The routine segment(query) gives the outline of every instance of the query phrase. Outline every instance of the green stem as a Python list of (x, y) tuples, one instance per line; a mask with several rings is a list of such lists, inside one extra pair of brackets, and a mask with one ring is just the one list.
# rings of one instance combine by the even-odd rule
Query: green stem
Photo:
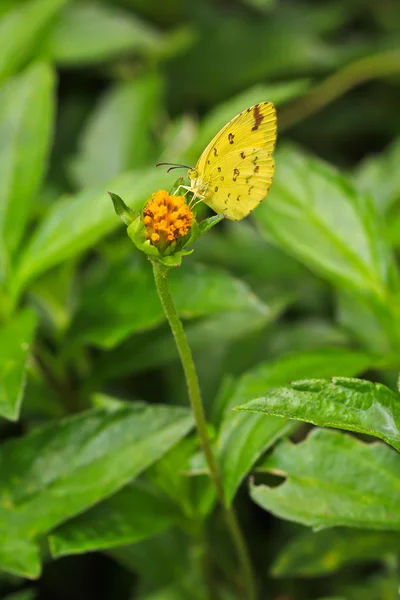
[(153, 269), (156, 286), (165, 314), (169, 322), (178, 350), (184, 371), (190, 400), (202, 448), (220, 501), (224, 503), (224, 495), (218, 467), (211, 445), (208, 434), (207, 425), (203, 408), (199, 384), (197, 374), (192, 355), (183, 327), (182, 323), (178, 314), (171, 295), (167, 279), (167, 272), (160, 262), (154, 260), (153, 265)]
[(368, 57), (357, 60), (341, 69), (316, 86), (309, 92), (300, 99), (294, 102), (280, 111), (279, 122), (279, 131), (284, 131), (314, 113), (320, 110), (325, 106), (351, 89), (373, 78), (386, 76), (400, 72), (400, 52), (396, 50), (381, 53)]
[(210, 442), (197, 373), (190, 347), (180, 318), (171, 295), (167, 278), (167, 269), (159, 261), (152, 261), (155, 283), (159, 297), (173, 334), (184, 371), (190, 400), (200, 441), (207, 463), (210, 474), (216, 489), (219, 501), (224, 511), (226, 522), (236, 549), (237, 555), (241, 565), (246, 586), (246, 600), (255, 600), (257, 596), (254, 576), (248, 550), (234, 510), (226, 504), (219, 468)]
[(242, 567), (244, 580), (246, 583), (246, 592), (247, 590), (246, 599), (249, 600), (255, 600), (257, 597), (257, 591), (253, 569), (246, 542), (239, 524), (236, 513), (233, 508), (225, 505), (225, 518), (234, 543), (239, 561)]

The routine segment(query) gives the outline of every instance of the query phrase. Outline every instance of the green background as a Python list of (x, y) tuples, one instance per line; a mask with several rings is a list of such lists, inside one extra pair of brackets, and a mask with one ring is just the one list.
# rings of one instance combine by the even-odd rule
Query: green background
[[(205, 600), (241, 598), (235, 558), (195, 436), (181, 366), (154, 287), (150, 263), (134, 248), (107, 195), (109, 189), (138, 211), (155, 190), (171, 188), (177, 175), (154, 166), (159, 161), (194, 163), (214, 134), (238, 112), (257, 102), (274, 101), (279, 116), (275, 179), (268, 197), (248, 220), (218, 224), (196, 243), (194, 253), (169, 274), (172, 293), (192, 346), (227, 502), (236, 504), (249, 544), (262, 600), (394, 600), (398, 597), (400, 533), (400, 397), (396, 387), (400, 363), (400, 278), (398, 268), (400, 241), (400, 5), (397, 0), (198, 0), (2, 0), (0, 16), (0, 597), (17, 600)], [(212, 214), (206, 207), (198, 207), (198, 219)]]

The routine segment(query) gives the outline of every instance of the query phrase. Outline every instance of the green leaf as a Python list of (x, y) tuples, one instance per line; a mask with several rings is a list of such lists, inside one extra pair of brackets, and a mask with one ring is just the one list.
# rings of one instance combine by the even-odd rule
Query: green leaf
[(9, 539), (3, 535), (0, 544), (0, 569), (6, 572), (31, 579), (35, 579), (39, 577), (41, 570), (39, 546), (31, 541), (12, 538)]
[(199, 556), (193, 544), (193, 540), (177, 529), (171, 529), (164, 533), (134, 545), (117, 548), (106, 553), (113, 558), (134, 574), (139, 576), (141, 583), (140, 587), (141, 591), (137, 596), (142, 600), (209, 600), (209, 595), (205, 589), (204, 581), (199, 572), (198, 566)]
[(55, 61), (60, 65), (73, 66), (93, 64), (120, 57), (122, 55), (134, 52), (146, 55), (158, 50), (163, 37), (153, 28), (129, 12), (114, 7), (88, 2), (83, 3), (73, 3), (66, 6), (43, 43), (42, 54)]
[(166, 585), (178, 582), (194, 572), (193, 555), (190, 551), (190, 542), (186, 535), (180, 530), (173, 528), (161, 534), (135, 544), (117, 548), (111, 550), (106, 553), (132, 572), (138, 574), (148, 584), (147, 588), (157, 589)]
[[(0, 37), (2, 44), (0, 59), (0, 82), (17, 71), (20, 67), (25, 65), (31, 55), (35, 45), (46, 28), (54, 16), (66, 2), (66, 0), (33, 0), (23, 3), (13, 3), (18, 5), (0, 18)], [(42, 115), (46, 115), (45, 110)]]
[(0, 152), (0, 195), (1, 199), (0, 212), (0, 272), (6, 273), (10, 265), (12, 255), (20, 244), (30, 213), (32, 203), (40, 188), (45, 172), (52, 135), (54, 112), (54, 75), (48, 65), (38, 63), (0, 88), (0, 137), (2, 141)]
[(294, 382), (286, 387), (273, 389), (262, 397), (257, 398), (235, 408), (235, 410), (281, 416), (311, 423), (324, 427), (333, 427), (368, 434), (382, 439), (400, 451), (400, 406), (399, 395), (382, 384), (375, 384), (369, 381), (342, 377), (334, 377), (330, 380), (313, 379)]
[(197, 237), (199, 237), (205, 234), (206, 233), (213, 227), (225, 218), (225, 215), (221, 214), (218, 214), (214, 216), (206, 219), (205, 219), (199, 223), (199, 227)]
[(34, 600), (35, 597), (36, 599), (36, 594), (35, 590), (29, 589), (25, 589), (8, 595), (3, 599), (6, 600)]
[(400, 246), (400, 213), (396, 212), (397, 213), (393, 214), (389, 220), (388, 227), (388, 236), (391, 243), (394, 248), (398, 249)]
[(342, 348), (322, 348), (317, 350), (292, 353), (272, 361), (260, 363), (242, 376), (237, 383), (233, 392), (225, 408), (236, 407), (242, 403), (259, 397), (272, 388), (278, 387), (303, 378), (326, 378), (339, 374), (345, 377), (354, 376), (365, 371), (373, 365), (376, 359), (373, 355), (364, 352)]
[(282, 518), (318, 529), (339, 526), (347, 526), (371, 529), (400, 530), (400, 510), (398, 499), (400, 488), (400, 457), (394, 450), (381, 443), (367, 444), (351, 436), (333, 431), (314, 429), (305, 441), (295, 445), (287, 440), (280, 443), (271, 456), (267, 458), (261, 469), (287, 478), (283, 484), (273, 488), (263, 485), (251, 485), (250, 493), (253, 500), (263, 508)]
[(296, 424), (275, 416), (231, 413), (227, 409), (264, 393), (275, 386), (285, 384), (289, 380), (304, 376), (327, 376), (339, 371), (353, 376), (368, 367), (372, 361), (372, 356), (343, 349), (328, 349), (324, 351), (298, 353), (279, 359), (273, 363), (262, 363), (242, 376), (235, 386), (231, 395), (225, 398), (225, 406), (219, 410), (225, 410), (218, 441), (217, 449), (227, 502), (231, 503), (241, 481), (262, 454), (280, 438), (289, 434), (296, 428)]
[(338, 327), (338, 325), (326, 319), (316, 317), (307, 317), (294, 321), (290, 321), (283, 323), (275, 324), (271, 330), (270, 335), (271, 339), (267, 349), (273, 358), (298, 352), (306, 352), (320, 349), (324, 352), (326, 348), (350, 346), (353, 341), (349, 336), (348, 332)]
[(382, 532), (347, 529), (333, 529), (316, 532), (307, 532), (296, 537), (283, 548), (275, 559), (272, 568), (272, 575), (276, 577), (308, 577), (323, 576), (335, 572), (344, 566), (367, 561), (380, 561), (384, 562), (398, 553), (400, 542), (400, 534), (392, 532)]
[(261, 455), (279, 439), (284, 436), (289, 435), (295, 428), (297, 424), (275, 417), (264, 418), (257, 415), (232, 414), (227, 416), (223, 423), (217, 446), (217, 455), (221, 470), (226, 502), (231, 505), (241, 481)]
[(41, 315), (42, 321), (46, 324), (46, 328), (57, 335), (62, 335), (68, 327), (74, 314), (75, 306), (76, 280), (76, 262), (72, 260), (62, 263), (53, 269), (45, 273), (31, 284), (29, 291), (29, 297), (31, 302), (36, 308)]
[(388, 287), (392, 286), (393, 268), (392, 257), (388, 248), (384, 243), (385, 237), (380, 221), (372, 205), (366, 197), (362, 196), (332, 167), (293, 148), (287, 148), (278, 154), (276, 161), (279, 167), (267, 202), (261, 203), (255, 214), (262, 230), (288, 252), (335, 283), (358, 292), (369, 293), (378, 298), (386, 295)]
[[(354, 296), (351, 292), (341, 290), (336, 296), (336, 305), (337, 319), (341, 327), (348, 332), (365, 348), (383, 356), (390, 355), (392, 348), (392, 342), (391, 337), (382, 325), (378, 316), (368, 302), (363, 298)], [(393, 330), (393, 321), (392, 323), (392, 332)]]
[[(193, 422), (190, 411), (184, 408), (141, 404), (114, 410), (92, 410), (74, 417), (52, 423), (22, 438), (7, 442), (0, 448), (0, 463), (2, 474), (0, 489), (0, 554), (10, 539), (25, 542), (35, 541), (56, 526), (116, 492), (158, 459), (191, 429)], [(14, 565), (12, 572), (34, 576), (31, 564), (19, 554), (20, 565)]]
[[(89, 282), (83, 292), (82, 304), (71, 329), (71, 337), (76, 340), (81, 340), (105, 348), (112, 348), (124, 341), (131, 334), (155, 327), (166, 319), (156, 291), (152, 271), (148, 262), (130, 263), (125, 262), (102, 270), (96, 280)], [(168, 274), (172, 294), (181, 317), (185, 319), (193, 319), (215, 313), (260, 307), (261, 303), (246, 284), (234, 278), (225, 271), (197, 264), (191, 264), (172, 271)]]
[(117, 84), (105, 92), (89, 117), (87, 123), (80, 140), (80, 149), (72, 164), (73, 178), (80, 187), (98, 186), (125, 171), (146, 166), (155, 156), (151, 132), (160, 104), (162, 96), (160, 79), (152, 74), (138, 79), (132, 79)]
[(150, 486), (139, 482), (135, 482), (127, 486), (113, 496), (57, 528), (49, 538), (51, 553), (55, 557), (73, 554), (77, 554), (120, 546), (140, 541), (160, 532), (166, 529), (177, 521), (179, 514), (176, 508), (166, 496)]
[(400, 160), (400, 139), (398, 139), (388, 147), (388, 149), (375, 156), (369, 156), (360, 163), (355, 170), (354, 177), (355, 182), (359, 190), (364, 194), (369, 194), (380, 213), (385, 214), (400, 198), (400, 174), (398, 169), (398, 165)]
[(107, 193), (109, 189), (121, 196), (132, 209), (136, 210), (140, 209), (145, 200), (151, 196), (152, 192), (159, 188), (168, 186), (169, 176), (151, 167), (150, 169), (123, 174), (119, 176), (100, 189), (91, 189), (80, 193), (75, 196), (61, 200), (53, 205), (34, 233), (23, 254), (14, 280), (15, 294), (19, 291), (34, 277), (65, 260), (81, 253), (95, 244), (104, 236), (114, 230), (121, 223), (115, 214)]
[[(98, 360), (92, 379), (88, 383), (97, 387), (103, 382), (130, 373), (139, 372), (170, 363), (178, 359), (177, 347), (169, 330), (138, 335), (128, 340)], [(217, 313), (206, 318), (197, 320), (193, 323), (188, 323), (185, 330), (192, 351), (204, 350), (214, 344), (218, 344), (239, 339), (265, 326), (277, 317), (283, 305), (268, 307), (259, 302), (245, 310), (241, 310)], [(135, 355), (135, 362), (131, 357)]]
[(202, 518), (209, 514), (216, 501), (216, 494), (215, 489), (205, 469), (205, 476), (187, 476), (192, 469), (192, 461), (194, 456), (198, 456), (199, 448), (198, 436), (193, 436), (182, 440), (176, 445), (146, 472), (146, 478), (171, 499), (174, 503), (179, 505), (181, 512), (191, 520)]
[(26, 362), (34, 335), (37, 323), (36, 315), (30, 310), (26, 310), (14, 316), (14, 317), (0, 329), (0, 416), (14, 421), (18, 419), (24, 393), (26, 374)]
[(400, 343), (399, 282), (397, 271), (389, 247), (386, 243), (384, 226), (369, 197), (361, 195), (350, 183), (331, 167), (314, 158), (307, 157), (298, 150), (287, 148), (276, 156), (279, 167), (267, 202), (261, 204), (254, 214), (262, 231), (278, 245), (334, 284), (369, 303), (370, 307), (397, 351)]

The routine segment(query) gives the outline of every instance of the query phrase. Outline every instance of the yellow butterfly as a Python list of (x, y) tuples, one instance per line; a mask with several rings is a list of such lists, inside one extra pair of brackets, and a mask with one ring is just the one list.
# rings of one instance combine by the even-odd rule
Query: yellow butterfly
[(189, 168), (188, 175), (191, 182), (191, 186), (181, 186), (190, 191), (214, 210), (232, 220), (239, 220), (247, 216), (266, 196), (272, 183), (274, 172), (274, 162), (272, 156), (276, 140), (277, 121), (275, 107), (271, 102), (264, 102), (253, 106), (243, 111), (226, 124), (212, 140), (201, 155), (194, 169)]

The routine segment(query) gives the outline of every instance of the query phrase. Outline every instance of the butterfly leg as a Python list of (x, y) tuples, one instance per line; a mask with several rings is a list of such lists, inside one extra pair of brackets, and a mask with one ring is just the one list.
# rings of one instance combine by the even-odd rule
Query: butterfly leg
[[(181, 188), (186, 190), (184, 195), (185, 197), (189, 191), (193, 194), (191, 199), (189, 203), (189, 207), (192, 208), (201, 201), (203, 200), (204, 196), (199, 194), (195, 191), (189, 186), (183, 185), (182, 184), (178, 186), (178, 188), (174, 191), (174, 195), (177, 195), (178, 192)], [(193, 201), (197, 198), (199, 199), (195, 202)]]

